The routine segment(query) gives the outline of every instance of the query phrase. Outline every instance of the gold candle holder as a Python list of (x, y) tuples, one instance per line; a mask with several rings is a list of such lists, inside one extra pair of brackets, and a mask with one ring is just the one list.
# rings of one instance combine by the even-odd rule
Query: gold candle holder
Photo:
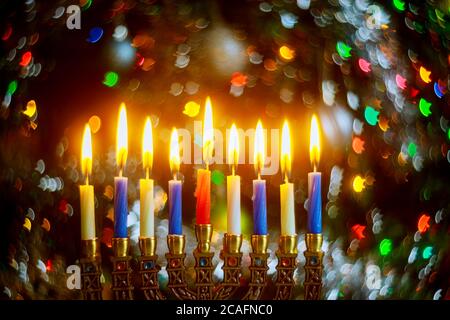
[(198, 244), (196, 249), (194, 250), (195, 264), (194, 268), (196, 275), (195, 283), (197, 299), (200, 300), (209, 300), (213, 299), (213, 294), (214, 284), (212, 278), (213, 265), (212, 260), (214, 253), (209, 252), (213, 229), (211, 224), (197, 224), (195, 227), (195, 232)]
[(196, 294), (189, 289), (185, 277), (185, 268), (184, 261), (186, 256), (185, 251), (185, 235), (173, 235), (169, 234), (167, 237), (167, 241), (169, 252), (165, 255), (167, 260), (167, 264), (168, 280), (169, 280), (168, 287), (171, 292), (177, 299), (182, 300), (196, 300)]
[(132, 272), (130, 264), (131, 257), (128, 255), (129, 247), (129, 238), (113, 238), (112, 243), (114, 256), (112, 258), (113, 267), (112, 276), (112, 289), (114, 296), (115, 300), (133, 300), (133, 287), (131, 283), (131, 274)]
[(224, 262), (222, 269), (224, 273), (224, 277), (222, 283), (217, 288), (215, 292), (214, 299), (219, 300), (223, 300), (230, 299), (235, 293), (240, 286), (240, 278), (242, 273), (241, 266), (242, 254), (241, 250), (242, 240), (242, 235), (227, 234), (226, 232), (223, 239), (223, 249), (220, 253), (220, 257)]
[(161, 292), (159, 288), (158, 277), (158, 273), (161, 268), (157, 263), (157, 258), (156, 251), (157, 241), (156, 237), (139, 237), (139, 244), (141, 252), (141, 255), (138, 259), (139, 266), (140, 284), (140, 290), (146, 300), (164, 300), (165, 298)]
[(267, 259), (269, 255), (267, 252), (268, 242), (268, 235), (251, 235), (251, 243), (253, 252), (250, 255), (251, 261), (250, 270), (251, 278), (248, 290), (242, 300), (256, 300), (260, 299), (263, 293), (264, 288), (267, 283), (267, 272), (268, 268), (267, 263)]
[(305, 267), (305, 280), (304, 284), (305, 288), (305, 300), (317, 300), (321, 299), (322, 281), (323, 261), (323, 257), (324, 253), (321, 249), (323, 240), (322, 234), (318, 234), (306, 233), (306, 250), (304, 253), (306, 260)]
[(297, 266), (296, 258), (298, 253), (297, 248), (297, 235), (281, 235), (279, 239), (279, 248), (276, 253), (278, 259), (278, 263), (276, 267), (277, 271), (276, 285), (276, 289), (275, 300), (289, 300), (291, 296), (293, 288), (295, 284), (293, 275), (295, 270)]
[(81, 285), (82, 296), (84, 300), (102, 300), (102, 288), (100, 279), (102, 271), (101, 270), (100, 247), (99, 238), (84, 240), (81, 241), (81, 248), (82, 256), (80, 260), (81, 266), (81, 271), (82, 287)]

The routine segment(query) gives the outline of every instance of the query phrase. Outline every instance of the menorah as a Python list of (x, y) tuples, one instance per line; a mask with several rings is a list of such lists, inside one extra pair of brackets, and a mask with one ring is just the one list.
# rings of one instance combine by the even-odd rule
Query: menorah
[[(185, 251), (185, 236), (168, 234), (167, 239), (168, 251), (165, 255), (167, 260), (168, 290), (163, 293), (159, 288), (158, 273), (161, 269), (157, 262), (156, 246), (157, 242), (156, 237), (140, 238), (139, 243), (141, 255), (138, 259), (137, 270), (131, 269), (128, 238), (113, 238), (112, 277), (112, 288), (114, 300), (131, 300), (135, 298), (132, 276), (138, 274), (137, 291), (142, 299), (151, 300), (177, 299), (182, 300), (225, 300), (229, 299), (258, 300), (271, 293), (265, 291), (268, 284), (268, 235), (251, 235), (250, 267), (250, 275), (247, 287), (242, 287), (242, 235), (225, 234), (223, 238), (223, 247), (220, 253), (220, 258), (223, 262), (223, 280), (216, 284), (213, 280), (213, 260), (214, 254), (210, 249), (213, 228), (211, 224), (200, 224), (195, 226), (197, 245), (193, 252), (194, 260), (195, 282), (193, 288), (189, 287), (186, 280)], [(294, 272), (297, 267), (297, 235), (287, 236), (281, 235), (278, 242), (275, 288), (272, 300), (290, 300), (295, 285)], [(321, 298), (323, 260), (322, 243), (322, 234), (306, 233), (305, 268), (305, 300), (317, 300)], [(91, 241), (83, 241), (82, 275), (82, 288), (83, 298), (87, 300), (102, 300), (100, 279), (101, 273), (98, 239)]]

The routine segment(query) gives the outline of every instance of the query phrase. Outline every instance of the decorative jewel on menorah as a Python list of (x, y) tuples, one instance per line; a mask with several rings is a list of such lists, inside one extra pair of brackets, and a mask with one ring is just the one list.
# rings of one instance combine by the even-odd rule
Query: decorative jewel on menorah
[(268, 235), (252, 235), (251, 238), (252, 253), (250, 253), (251, 263), (249, 268), (250, 270), (250, 281), (248, 290), (242, 300), (257, 300), (261, 298), (264, 289), (267, 283), (267, 272), (268, 268), (267, 261), (269, 254), (267, 253), (268, 241)]
[(305, 280), (304, 284), (305, 288), (305, 300), (317, 300), (321, 299), (322, 283), (322, 276), (323, 266), (322, 262), (324, 253), (321, 249), (322, 245), (322, 234), (306, 233), (306, 251), (304, 251), (304, 255), (306, 259), (305, 268)]
[(82, 258), (80, 259), (81, 267), (81, 278), (82, 282), (81, 287), (82, 295), (84, 300), (102, 300), (102, 288), (100, 279), (102, 271), (101, 270), (101, 261), (99, 249), (99, 241), (96, 237), (95, 239), (84, 240), (83, 239), (81, 243), (82, 247)]
[(224, 300), (232, 298), (240, 286), (240, 279), (242, 272), (241, 266), (242, 254), (241, 250), (242, 240), (242, 235), (229, 234), (225, 233), (223, 240), (223, 248), (220, 253), (220, 257), (224, 263), (222, 267), (224, 274), (223, 281), (218, 286), (215, 292), (214, 297), (215, 300)]
[(274, 300), (289, 300), (291, 296), (293, 288), (295, 284), (294, 279), (294, 272), (297, 266), (297, 262), (296, 261), (298, 252), (297, 251), (297, 235), (281, 235), (279, 241), (279, 248), (276, 253), (278, 259), (278, 263), (276, 267), (277, 273), (276, 283), (275, 284), (276, 288), (276, 292)]
[(166, 267), (168, 274), (168, 287), (171, 292), (177, 299), (182, 300), (196, 300), (196, 293), (189, 289), (186, 281), (185, 272), (185, 268), (184, 261), (186, 256), (185, 249), (185, 236), (183, 235), (169, 234), (167, 237), (169, 252), (165, 255), (167, 259), (167, 267)]
[(194, 268), (195, 272), (195, 284), (197, 300), (213, 300), (213, 294), (214, 284), (212, 278), (212, 272), (214, 268), (212, 261), (214, 253), (210, 251), (210, 246), (213, 228), (211, 224), (197, 224), (195, 227), (195, 232), (198, 244), (193, 253), (195, 260), (195, 264)]
[(161, 268), (157, 263), (156, 247), (157, 243), (156, 237), (139, 237), (139, 244), (142, 256), (138, 257), (139, 269), (139, 288), (143, 295), (146, 300), (165, 300), (165, 298), (161, 291), (160, 291), (158, 279), (158, 273)]
[(133, 287), (131, 283), (131, 278), (132, 270), (130, 264), (131, 257), (129, 255), (129, 238), (113, 238), (112, 243), (114, 256), (112, 258), (113, 267), (112, 274), (112, 289), (115, 300), (133, 300)]

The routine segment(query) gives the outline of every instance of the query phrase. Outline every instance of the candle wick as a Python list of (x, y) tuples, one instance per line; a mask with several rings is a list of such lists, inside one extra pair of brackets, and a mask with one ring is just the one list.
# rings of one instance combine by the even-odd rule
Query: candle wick
[(206, 170), (209, 170), (209, 163), (210, 162), (206, 161)]
[(177, 181), (177, 173), (175, 172), (174, 171), (173, 176), (174, 180)]
[(89, 176), (90, 175), (86, 174), (85, 184), (88, 185), (89, 185)]
[(288, 176), (286, 172), (285, 177), (285, 183), (288, 184), (289, 182)]
[(233, 163), (232, 168), (232, 175), (235, 176), (235, 166)]
[(120, 167), (119, 173), (119, 177), (122, 177), (123, 171), (122, 167), (121, 169)]
[(261, 173), (262, 172), (258, 171), (258, 180), (261, 180)]
[(147, 181), (149, 178), (149, 169), (150, 168), (146, 167), (146, 177)]

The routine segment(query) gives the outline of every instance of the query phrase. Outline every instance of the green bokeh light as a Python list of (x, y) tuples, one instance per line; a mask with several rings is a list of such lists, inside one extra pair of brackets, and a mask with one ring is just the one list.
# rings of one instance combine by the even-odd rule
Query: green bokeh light
[(386, 238), (382, 240), (379, 246), (379, 249), (381, 256), (385, 256), (389, 254), (392, 250), (392, 240)]
[(393, 0), (393, 4), (395, 8), (399, 11), (404, 11), (405, 9), (405, 2), (400, 0)]
[(218, 170), (214, 170), (212, 173), (212, 178), (211, 176), (212, 183), (216, 185), (220, 185), (224, 183), (225, 178), (224, 173)]
[(109, 87), (113, 87), (117, 84), (119, 79), (119, 75), (116, 72), (110, 71), (106, 73), (105, 76), (103, 83), (105, 85)]
[(370, 125), (374, 126), (376, 125), (378, 121), (379, 111), (375, 110), (374, 108), (370, 106), (366, 106), (364, 114), (364, 116), (366, 120)]
[(423, 116), (427, 117), (432, 113), (430, 109), (432, 104), (428, 101), (425, 99), (421, 98), (419, 102), (419, 109), (420, 111)]
[(7, 89), (7, 93), (10, 95), (12, 95), (16, 92), (18, 84), (16, 80), (10, 82)]
[(410, 142), (408, 146), (408, 153), (410, 157), (414, 157), (416, 155), (417, 151), (417, 146), (412, 142)]
[(432, 246), (428, 246), (424, 248), (422, 255), (423, 259), (429, 259), (432, 255), (433, 251), (433, 247)]
[(344, 42), (338, 41), (336, 45), (336, 49), (340, 57), (344, 59), (347, 59), (351, 57), (351, 52), (352, 48), (345, 44)]

